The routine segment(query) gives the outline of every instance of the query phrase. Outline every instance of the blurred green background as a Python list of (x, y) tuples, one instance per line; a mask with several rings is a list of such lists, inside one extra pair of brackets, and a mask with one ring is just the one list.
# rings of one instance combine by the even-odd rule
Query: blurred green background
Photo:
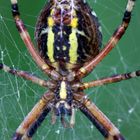
[[(140, 78), (136, 78), (134, 79), (101, 87), (92, 88), (85, 91), (89, 97), (110, 119), (120, 130), (127, 140), (139, 140), (140, 136), (139, 132), (140, 128)], [(43, 88), (22, 79), (0, 71), (0, 140), (9, 140), (18, 126), (40, 97), (46, 90)], [(132, 15), (132, 19), (129, 28), (124, 36), (117, 46), (98, 66), (90, 75), (85, 78), (85, 81), (96, 79), (110, 75), (134, 71), (140, 69), (140, 5), (140, 1), (137, 1)], [(27, 51), (23, 43), (20, 38), (11, 15), (11, 10), (10, 1), (0, 0), (0, 63), (2, 62), (10, 66), (31, 72), (43, 78), (48, 79), (38, 68)], [(33, 140), (72, 140), (100, 140), (104, 138), (100, 134), (84, 116), (77, 110), (76, 117), (76, 123), (73, 129), (66, 129), (62, 127), (59, 121), (54, 125), (51, 125), (50, 120), (50, 114), (46, 119), (33, 138)], [(102, 26), (103, 36), (103, 44), (105, 44), (116, 28), (120, 24), (127, 1), (128, 0), (87, 0), (96, 12), (100, 20)], [(34, 42), (34, 30), (38, 14), (46, 2), (46, 0), (29, 0), (31, 1), (20, 0), (19, 4), (22, 18), (26, 25)]]

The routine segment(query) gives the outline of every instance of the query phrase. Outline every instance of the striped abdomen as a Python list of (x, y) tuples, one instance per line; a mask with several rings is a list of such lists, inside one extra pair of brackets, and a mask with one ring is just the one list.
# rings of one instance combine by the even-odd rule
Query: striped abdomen
[(57, 1), (51, 0), (45, 7), (43, 11), (42, 11), (37, 24), (36, 31), (36, 36), (38, 44), (41, 57), (43, 57), (48, 64), (58, 69), (62, 67), (65, 69), (70, 69), (77, 66), (82, 66), (85, 62), (89, 61), (99, 53), (99, 48), (101, 45), (102, 36), (99, 29), (100, 27), (98, 21), (98, 20), (95, 14), (92, 14), (92, 12), (88, 5), (81, 0), (65, 0), (61, 1), (61, 0)]

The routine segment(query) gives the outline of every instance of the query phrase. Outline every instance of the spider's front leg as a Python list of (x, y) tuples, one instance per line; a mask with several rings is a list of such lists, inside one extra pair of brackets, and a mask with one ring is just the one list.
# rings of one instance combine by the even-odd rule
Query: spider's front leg
[(45, 93), (39, 101), (34, 107), (31, 111), (26, 117), (24, 120), (17, 129), (16, 132), (13, 137), (12, 140), (31, 140), (32, 137), (36, 130), (37, 130), (38, 126), (40, 126), (41, 122), (45, 119), (46, 115), (50, 112), (51, 108), (47, 105), (50, 103), (54, 96), (53, 97), (53, 93), (49, 92)]
[(107, 140), (125, 140), (122, 135), (121, 135), (119, 131), (105, 115), (98, 109), (96, 105), (89, 100), (85, 94), (81, 93), (77, 94), (74, 94), (74, 98), (79, 105), (78, 105), (80, 110), (81, 110), (84, 115), (91, 121), (105, 138)]
[(20, 18), (20, 14), (19, 12), (17, 0), (11, 0), (12, 10), (12, 12), (16, 25), (17, 28), (23, 41), (31, 55), (39, 67), (49, 76), (55, 80), (61, 79), (60, 78), (60, 74), (57, 73), (54, 69), (50, 68), (40, 56), (36, 50), (32, 42), (29, 34), (23, 22)]
[(86, 74), (90, 73), (101, 61), (105, 58), (116, 45), (122, 37), (124, 34), (128, 26), (131, 19), (131, 15), (135, 2), (135, 0), (128, 0), (125, 12), (122, 20), (122, 24), (118, 27), (108, 42), (100, 53), (88, 63), (87, 63), (82, 67), (76, 72), (77, 73), (72, 74), (78, 78), (81, 78), (85, 76), (86, 76)]

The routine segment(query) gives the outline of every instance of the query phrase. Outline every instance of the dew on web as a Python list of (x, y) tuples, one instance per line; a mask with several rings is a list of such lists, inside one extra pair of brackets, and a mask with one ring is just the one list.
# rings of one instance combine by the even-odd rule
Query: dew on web
[[(103, 86), (92, 88), (85, 91), (87, 95), (109, 118), (120, 130), (127, 140), (137, 139), (139, 138), (140, 122), (140, 112), (139, 108), (140, 104), (140, 78), (136, 78), (130, 80)], [(46, 89), (25, 80), (0, 71), (0, 139), (7, 140), (11, 138), (16, 129), (27, 114), (46, 90)], [(139, 8), (140, 2), (137, 1), (132, 15), (132, 19), (129, 27), (126, 33), (117, 46), (96, 68), (90, 75), (86, 77), (84, 81), (89, 81), (109, 76), (134, 71), (140, 69), (140, 62), (139, 64), (140, 56), (140, 44), (139, 40), (140, 30), (137, 29), (140, 27), (139, 16)], [(16, 69), (24, 70), (39, 76), (46, 79), (49, 78), (42, 73), (32, 59), (21, 40), (15, 26), (12, 16), (11, 17), (10, 1), (1, 0), (0, 9), (0, 62)], [(47, 116), (45, 120), (33, 138), (33, 140), (67, 140), (101, 140), (103, 138), (93, 125), (89, 121), (78, 109), (76, 112), (76, 122), (74, 128), (63, 128), (58, 118), (55, 125), (51, 125), (51, 114)], [(103, 37), (103, 47), (110, 37), (121, 21), (125, 7), (126, 1), (117, 0), (119, 1), (109, 0), (110, 1), (97, 0), (86, 0), (90, 5), (92, 9), (96, 12), (102, 27)], [(29, 31), (34, 42), (34, 30), (37, 17), (42, 7), (42, 4), (46, 2), (46, 0), (35, 5), (34, 0), (30, 0), (30, 3), (34, 4), (34, 7), (31, 7), (28, 2), (19, 2), (21, 13), (21, 15)], [(72, 8), (74, 8), (74, 0), (72, 0)]]

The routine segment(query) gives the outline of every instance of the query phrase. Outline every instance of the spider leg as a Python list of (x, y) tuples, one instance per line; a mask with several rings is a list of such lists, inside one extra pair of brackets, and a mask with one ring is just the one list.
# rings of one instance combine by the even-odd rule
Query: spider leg
[(85, 89), (97, 86), (106, 85), (104, 84), (109, 84), (122, 81), (125, 80), (126, 80), (140, 76), (140, 70), (137, 71), (128, 73), (118, 75), (114, 75), (110, 77), (104, 78), (97, 80), (85, 83), (80, 83), (73, 85), (73, 88), (84, 90)]
[(44, 87), (48, 87), (51, 88), (52, 87), (53, 89), (54, 86), (52, 82), (40, 79), (39, 77), (35, 76), (32, 74), (25, 71), (17, 70), (9, 67), (4, 64), (0, 63), (0, 70), (4, 70), (4, 71), (16, 76), (24, 78), (24, 79), (32, 81), (32, 82)]
[(97, 107), (97, 106), (88, 99), (85, 94), (81, 93), (77, 94), (74, 94), (74, 98), (76, 102), (77, 101), (79, 105), (79, 108), (84, 114), (96, 127), (105, 138), (107, 140), (125, 140), (122, 135), (121, 135), (119, 131), (111, 122)]
[(17, 129), (16, 132), (13, 137), (12, 140), (22, 140), (22, 139), (26, 140), (30, 140), (32, 136), (35, 132), (35, 131), (37, 128), (41, 123), (44, 119), (47, 114), (48, 114), (51, 109), (48, 107), (47, 106), (53, 98), (54, 97), (52, 93), (50, 92), (46, 92), (48, 93), (44, 94), (37, 104), (34, 106), (30, 113), (26, 116), (24, 120)]
[(17, 0), (11, 0), (12, 10), (12, 12), (16, 25), (17, 28), (24, 43), (31, 55), (39, 67), (49, 76), (55, 80), (58, 80), (60, 77), (60, 75), (53, 69), (48, 66), (40, 56), (36, 50), (32, 42), (29, 34), (23, 22), (20, 18), (20, 14), (18, 8)]
[(43, 110), (43, 111), (40, 115), (30, 127), (27, 131), (25, 135), (24, 134), (23, 139), (28, 140), (29, 139), (30, 140), (33, 136), (37, 130), (38, 128), (44, 120), (50, 111), (51, 109), (52, 108), (48, 107)]
[(135, 0), (128, 0), (126, 8), (122, 22), (122, 23), (114, 33), (112, 37), (111, 37), (109, 41), (105, 46), (101, 52), (94, 58), (89, 62), (87, 63), (77, 71), (74, 75), (75, 76), (78, 78), (82, 78), (82, 77), (86, 76), (86, 74), (90, 73), (93, 69), (94, 68), (96, 67), (98, 63), (102, 61), (104, 57), (108, 55), (111, 50), (115, 47), (118, 42), (124, 34), (129, 24), (131, 17), (131, 13), (133, 9), (135, 2)]

